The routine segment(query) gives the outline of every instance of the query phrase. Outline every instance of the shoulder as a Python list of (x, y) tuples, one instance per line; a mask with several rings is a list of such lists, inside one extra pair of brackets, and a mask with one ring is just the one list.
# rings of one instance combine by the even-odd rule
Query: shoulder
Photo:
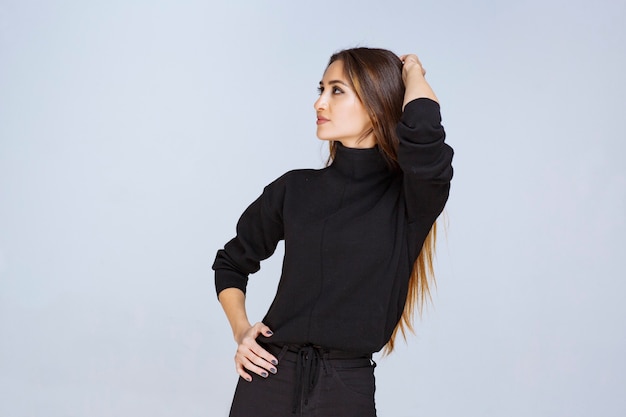
[(260, 198), (262, 204), (271, 207), (281, 207), (285, 201), (290, 196), (296, 196), (300, 194), (305, 190), (309, 189), (311, 184), (319, 183), (316, 179), (327, 169), (296, 169), (287, 172), (276, 179), (264, 187), (262, 194)]
[(273, 200), (283, 200), (288, 195), (300, 195), (304, 190), (308, 190), (320, 183), (329, 171), (328, 167), (320, 169), (296, 169), (288, 171), (264, 187), (263, 194), (266, 198)]
[(266, 187), (282, 187), (309, 181), (322, 175), (329, 169), (327, 167), (320, 169), (297, 169), (291, 170), (282, 175), (276, 179)]

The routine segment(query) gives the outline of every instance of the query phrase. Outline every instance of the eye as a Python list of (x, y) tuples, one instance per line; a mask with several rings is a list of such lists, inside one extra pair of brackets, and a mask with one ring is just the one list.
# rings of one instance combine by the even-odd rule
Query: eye
[(318, 86), (320, 87), (317, 87), (318, 95), (321, 95), (323, 93), (324, 89), (322, 86)]
[(343, 93), (343, 90), (341, 88), (334, 86), (332, 90), (332, 93), (335, 94), (339, 94)]

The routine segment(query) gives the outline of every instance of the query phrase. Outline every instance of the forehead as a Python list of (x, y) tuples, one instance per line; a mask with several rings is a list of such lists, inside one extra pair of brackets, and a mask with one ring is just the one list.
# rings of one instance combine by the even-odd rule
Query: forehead
[(340, 80), (346, 82), (346, 78), (344, 74), (344, 66), (342, 60), (337, 60), (339, 61), (335, 61), (328, 66), (324, 73), (322, 81), (327, 82), (333, 80)]

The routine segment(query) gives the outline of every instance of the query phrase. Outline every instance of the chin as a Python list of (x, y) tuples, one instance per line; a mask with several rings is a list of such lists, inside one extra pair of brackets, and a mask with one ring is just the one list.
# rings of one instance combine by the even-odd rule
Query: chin
[(319, 131), (316, 135), (319, 140), (326, 141), (332, 141), (336, 140), (336, 138), (328, 136), (329, 135), (320, 134)]

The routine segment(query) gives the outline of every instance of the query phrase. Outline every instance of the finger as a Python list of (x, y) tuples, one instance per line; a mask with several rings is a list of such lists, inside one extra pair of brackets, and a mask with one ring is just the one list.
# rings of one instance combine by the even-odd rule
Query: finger
[(411, 63), (413, 63), (421, 66), (421, 63), (418, 57), (414, 54), (406, 54), (408, 55), (403, 55), (402, 58), (401, 58), (404, 64)]
[(251, 331), (254, 333), (252, 337), (255, 338), (260, 334), (264, 336), (269, 337), (273, 335), (273, 333), (271, 329), (263, 323), (261, 322), (257, 322), (252, 326)]
[(244, 358), (257, 366), (265, 369), (273, 373), (277, 373), (275, 367), (278, 363), (277, 357), (275, 357), (253, 340), (247, 340), (237, 347), (237, 358)]
[(273, 333), (269, 327), (263, 324), (260, 329), (262, 334), (267, 337), (271, 337), (273, 334)]
[(252, 377), (246, 372), (245, 371), (243, 367), (240, 363), (236, 362), (236, 370), (240, 377), (247, 381), (247, 382), (251, 382), (252, 381)]
[[(270, 369), (267, 369), (262, 366), (258, 366), (261, 364), (254, 363), (259, 361), (260, 359), (259, 357), (250, 359), (246, 357), (241, 356), (238, 358), (240, 363), (245, 369), (250, 371), (264, 378), (268, 377), (270, 373), (276, 373), (277, 371), (275, 367), (269, 365)], [(268, 362), (262, 362), (266, 364)]]
[[(399, 56), (402, 61), (403, 65), (403, 70), (408, 70), (416, 66), (421, 69), (420, 70), (423, 76), (425, 76), (426, 72), (426, 71), (423, 67), (421, 62), (418, 57), (414, 54), (407, 54), (405, 55)], [(409, 64), (411, 65), (406, 65)]]
[[(277, 358), (264, 349), (254, 340), (248, 346), (253, 352), (253, 353), (262, 358), (273, 365), (279, 364)], [(260, 331), (263, 335), (267, 337), (272, 337), (273, 333), (270, 328), (262, 323), (258, 323), (260, 326)]]
[(274, 366), (278, 365), (278, 361), (277, 358), (264, 349), (259, 345), (255, 343), (256, 346), (254, 346), (250, 349), (255, 356), (252, 360), (254, 363), (271, 371)]

